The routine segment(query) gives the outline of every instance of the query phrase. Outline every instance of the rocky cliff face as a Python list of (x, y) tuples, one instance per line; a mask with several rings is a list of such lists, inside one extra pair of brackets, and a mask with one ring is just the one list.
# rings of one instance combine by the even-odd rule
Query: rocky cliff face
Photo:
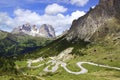
[[(68, 32), (67, 36), (66, 37), (67, 40), (71, 40), (76, 38), (81, 39), (85, 41), (92, 41), (96, 39), (94, 38), (99, 38), (100, 36), (103, 37), (110, 33), (114, 32), (118, 32), (120, 30), (120, 26), (119, 22), (120, 18), (120, 0), (100, 0), (98, 5), (93, 9), (91, 8), (89, 12), (85, 15), (81, 17), (77, 20), (74, 20), (70, 29)], [(111, 22), (113, 23), (115, 24), (111, 24)], [(115, 25), (116, 24), (118, 25)], [(111, 28), (112, 27), (114, 28)], [(115, 30), (117, 31), (114, 31)]]
[(42, 34), (44, 34), (44, 36), (51, 37), (51, 38), (55, 37), (55, 32), (54, 28), (50, 25), (46, 24), (44, 24), (40, 27), (39, 32)]
[(46, 24), (42, 25), (39, 29), (35, 26), (37, 25), (32, 25), (32, 26), (28, 23), (26, 24), (25, 24), (16, 28), (13, 29), (12, 33), (15, 34), (24, 34), (22, 33), (27, 34), (33, 36), (41, 37), (50, 38), (54, 38), (55, 36), (55, 32), (54, 28), (50, 25)]

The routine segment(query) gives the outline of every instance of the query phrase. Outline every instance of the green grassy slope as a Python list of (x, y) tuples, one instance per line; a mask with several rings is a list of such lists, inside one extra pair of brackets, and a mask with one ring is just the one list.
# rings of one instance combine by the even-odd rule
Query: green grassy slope
[[(64, 37), (64, 36), (54, 41), (48, 45), (41, 49), (39, 49), (31, 53), (26, 55), (25, 58), (33, 58), (33, 59), (41, 56), (44, 57), (56, 56), (57, 55), (62, 51), (69, 47), (74, 47), (73, 51), (70, 53), (75, 57), (72, 59), (65, 62), (69, 65), (67, 65), (68, 68), (73, 71), (78, 71), (80, 70), (76, 65), (77, 62), (83, 61), (92, 62), (100, 64), (107, 65), (115, 67), (120, 67), (120, 36), (119, 34), (120, 30), (120, 26), (119, 22), (115, 19), (111, 19), (104, 25), (99, 29), (101, 32), (94, 35), (93, 38), (98, 38), (94, 40), (94, 42), (89, 43), (83, 42), (85, 41), (75, 39), (71, 41), (67, 41)], [(81, 75), (76, 75), (70, 74), (67, 72), (61, 67), (60, 66), (56, 73), (47, 73), (42, 70), (48, 65), (45, 65), (37, 69), (26, 69), (25, 67), (24, 71), (28, 73), (28, 74), (37, 75), (45, 79), (46, 80), (120, 80), (120, 71), (106, 68), (98, 67), (86, 64), (82, 65), (87, 69), (89, 70), (89, 72), (85, 74)], [(21, 66), (21, 68), (24, 67), (26, 66)], [(38, 65), (36, 64), (38, 63), (34, 64), (32, 65)], [(20, 62), (18, 61), (20, 64), (21, 62), (20, 60)], [(46, 60), (45, 64), (47, 62)], [(49, 67), (52, 68), (52, 67), (53, 66)], [(39, 62), (38, 64), (40, 64)]]
[[(77, 49), (72, 51), (74, 52), (70, 53), (73, 54), (74, 58), (70, 60), (64, 61), (68, 64), (67, 66), (70, 70), (74, 71), (78, 71), (80, 70), (76, 65), (77, 62), (87, 61), (88, 62), (92, 62), (100, 64), (107, 65), (115, 67), (120, 67), (120, 48), (120, 38), (112, 37), (106, 37), (106, 40), (92, 43), (88, 44), (87, 44), (85, 48), (81, 48), (80, 46), (74, 46), (72, 42), (70, 46), (72, 46)], [(42, 67), (35, 69), (30, 69), (26, 67), (27, 65), (26, 61), (18, 61), (17, 60), (16, 65), (19, 65), (22, 70), (30, 75), (33, 75), (41, 77), (45, 79), (46, 80), (119, 80), (120, 78), (120, 71), (112, 69), (105, 68), (99, 67), (94, 66), (86, 64), (82, 64), (84, 65), (82, 66), (89, 70), (89, 72), (85, 74), (81, 75), (77, 75), (71, 74), (67, 72), (61, 67), (59, 67), (59, 68), (56, 72), (52, 73), (48, 73), (43, 71), (43, 69), (48, 65), (43, 65)], [(38, 65), (42, 63), (40, 62), (39, 64), (39, 62), (32, 65)], [(43, 62), (45, 63), (50, 59), (46, 58), (47, 59)], [(56, 43), (50, 43), (49, 46), (54, 44)], [(53, 50), (50, 49), (46, 52)], [(79, 54), (83, 54), (81, 55), (77, 55)], [(45, 48), (43, 49), (46, 49), (46, 46)], [(51, 65), (50, 69), (52, 67)], [(69, 47), (68, 45), (67, 47)], [(75, 54), (76, 52), (77, 54)], [(48, 45), (47, 47), (48, 48)]]
[[(99, 37), (94, 42), (88, 43), (81, 40), (79, 40), (75, 39), (71, 41), (67, 41), (64, 37), (64, 36), (52, 42), (46, 46), (45, 46), (41, 49), (36, 50), (31, 53), (27, 54), (23, 57), (24, 59), (20, 61), (18, 59), (15, 63), (19, 68), (18, 70), (26, 73), (29, 75), (39, 76), (40, 77), (45, 79), (46, 80), (120, 80), (120, 71), (106, 68), (98, 67), (86, 64), (83, 64), (84, 67), (89, 70), (89, 72), (85, 74), (81, 75), (76, 75), (70, 74), (67, 72), (61, 67), (60, 66), (56, 73), (48, 73), (43, 71), (43, 69), (47, 66), (46, 64), (39, 68), (35, 69), (33, 69), (27, 68), (27, 60), (25, 59), (34, 59), (40, 57), (45, 57), (46, 59), (43, 63), (45, 63), (49, 60), (48, 57), (57, 55), (62, 51), (69, 47), (74, 47), (73, 51), (70, 53), (72, 54), (74, 58), (70, 60), (66, 61), (64, 61), (68, 64), (67, 66), (70, 70), (74, 71), (78, 71), (80, 70), (76, 65), (77, 62), (81, 62), (84, 61), (107, 65), (115, 67), (120, 67), (120, 41), (119, 28), (120, 30), (119, 22), (118, 24), (115, 20), (111, 20), (103, 26), (104, 28), (105, 26), (108, 31), (107, 33), (106, 30), (99, 34), (103, 34), (105, 33), (104, 37), (99, 35), (94, 35), (94, 39), (95, 37)], [(12, 76), (15, 80), (17, 75), (11, 76), (13, 75), (4, 75), (7, 77), (11, 77)], [(35, 64), (32, 65), (37, 65), (42, 63), (37, 63)], [(19, 74), (23, 76), (23, 79), (25, 76), (21, 74)], [(99, 30), (104, 30), (103, 28)], [(3, 79), (3, 74), (0, 78), (2, 77)], [(50, 69), (52, 67), (51, 65)], [(110, 34), (105, 34), (108, 33)], [(5, 79), (8, 80), (10, 79)], [(37, 80), (39, 79), (34, 79)]]
[(89, 42), (85, 42), (81, 40), (76, 41), (78, 42), (70, 41), (70, 42), (65, 39), (64, 36), (52, 42), (46, 46), (41, 49), (39, 49), (35, 51), (31, 52), (33, 53), (27, 54), (26, 54), (25, 58), (29, 57), (30, 58), (37, 58), (39, 56), (45, 57), (56, 56), (57, 55), (62, 51), (69, 47), (74, 47), (74, 51), (73, 49), (74, 54), (79, 55), (83, 55), (81, 53), (77, 53), (79, 52), (78, 49), (79, 47), (79, 49), (84, 48), (85, 48), (88, 43), (89, 45)]
[(24, 34), (13, 34), (1, 31), (0, 32), (0, 55), (3, 56), (9, 56), (14, 55), (27, 53), (34, 50), (38, 48), (42, 48), (40, 47), (45, 45), (50, 41), (52, 40), (46, 38), (40, 37), (34, 37)]
[[(44, 52), (49, 52), (48, 56), (49, 55), (51, 55), (50, 51), (52, 52), (54, 49), (51, 48), (55, 46), (55, 45), (60, 46), (64, 46), (64, 49), (71, 46), (75, 48), (71, 54), (73, 54), (74, 58), (70, 60), (66, 61), (64, 61), (68, 64), (67, 66), (70, 70), (74, 71), (78, 71), (80, 70), (76, 65), (77, 62), (84, 61), (92, 62), (102, 64), (116, 67), (120, 67), (120, 62), (119, 64), (120, 58), (120, 38), (117, 36), (106, 36), (104, 39), (97, 42), (97, 41), (93, 43), (90, 43), (83, 47), (76, 45), (79, 43), (62, 42), (59, 42), (65, 45), (61, 45), (55, 42), (57, 41), (53, 42), (47, 46), (43, 48), (44, 50)], [(18, 70), (22, 71), (30, 75), (38, 76), (45, 79), (46, 80), (119, 80), (120, 78), (120, 71), (106, 68), (98, 67), (86, 64), (83, 64), (84, 67), (89, 70), (89, 72), (85, 74), (81, 75), (76, 75), (70, 74), (67, 72), (61, 67), (54, 73), (48, 73), (43, 71), (43, 69), (48, 65), (43, 65), (42, 67), (35, 69), (33, 69), (27, 68), (27, 60), (17, 61), (15, 63), (19, 68)], [(19, 75), (4, 75), (4, 78), (2, 74), (2, 76), (0, 76), (0, 79), (4, 79), (9, 80), (10, 78), (14, 78), (16, 80), (16, 77)], [(18, 74), (23, 77), (17, 77), (20, 79), (29, 79), (27, 80), (31, 79), (36, 78), (35, 80), (40, 80), (35, 77), (31, 77), (25, 76), (21, 74)], [(35, 52), (34, 54), (35, 56), (32, 58), (40, 57), (40, 55), (44, 55), (46, 53), (42, 54), (41, 53), (39, 49), (36, 54)], [(53, 55), (53, 56), (57, 54), (62, 51), (56, 50), (56, 49), (59, 49), (59, 47), (57, 47), (55, 50), (57, 52), (59, 52)], [(37, 65), (41, 64), (43, 62), (39, 62), (41, 63), (36, 63), (32, 65)], [(46, 59), (43, 63), (45, 63), (49, 60), (47, 57)], [(63, 41), (63, 38), (58, 39), (62, 41)], [(68, 44), (69, 43), (69, 45), (65, 46), (66, 43)], [(81, 44), (85, 44), (83, 41)], [(52, 49), (47, 49), (50, 48)], [(32, 53), (31, 55), (33, 56)], [(36, 55), (37, 54), (37, 57)], [(6, 79), (7, 78), (9, 79)]]

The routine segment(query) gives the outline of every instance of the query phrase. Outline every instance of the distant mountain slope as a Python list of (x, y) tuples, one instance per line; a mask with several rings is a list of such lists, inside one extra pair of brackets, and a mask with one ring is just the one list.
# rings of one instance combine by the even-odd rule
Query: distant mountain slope
[(0, 30), (0, 39), (3, 39), (7, 34), (7, 32)]
[(3, 56), (9, 56), (27, 53), (34, 50), (38, 48), (40, 48), (46, 44), (51, 40), (43, 37), (33, 37), (28, 35), (21, 32), (20, 34), (12, 34), (7, 32), (1, 31), (0, 32), (0, 55)]
[(21, 32), (32, 36), (39, 37), (51, 38), (55, 38), (55, 32), (54, 28), (50, 25), (46, 24), (43, 24), (39, 29), (35, 26), (37, 25), (31, 25), (28, 23), (26, 24), (24, 24), (21, 26), (14, 28), (12, 32), (14, 34), (20, 34)]

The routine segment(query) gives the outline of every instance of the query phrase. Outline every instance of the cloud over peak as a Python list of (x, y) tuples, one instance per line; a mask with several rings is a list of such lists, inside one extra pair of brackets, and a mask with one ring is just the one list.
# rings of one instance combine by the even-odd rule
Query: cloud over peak
[(5, 13), (0, 13), (0, 18), (1, 16), (0, 23), (1, 24), (3, 24), (8, 26), (12, 28), (15, 27), (19, 26), (26, 23), (29, 23), (33, 25), (34, 24), (38, 26), (38, 27), (43, 24), (48, 24), (52, 25), (55, 29), (57, 35), (61, 34), (63, 31), (69, 28), (70, 28), (71, 25), (73, 20), (79, 18), (79, 17), (84, 15), (86, 13), (83, 11), (75, 10), (77, 11), (73, 12), (69, 15), (64, 15), (60, 13), (56, 13), (56, 15), (49, 15), (45, 13), (44, 15), (41, 15), (33, 11), (29, 10), (22, 9), (18, 9), (14, 11), (14, 13), (15, 17), (13, 18), (12, 18)]
[[(67, 7), (67, 8), (63, 6), (56, 3), (52, 3), (52, 5), (50, 2), (50, 4), (46, 6), (43, 10), (43, 13), (45, 14), (40, 14), (33, 10), (27, 9), (24, 8), (24, 9), (19, 8), (15, 9), (12, 13), (14, 14), (11, 14), (15, 16), (13, 17), (10, 16), (6, 13), (0, 13), (0, 27), (1, 29), (5, 26), (11, 29), (18, 26), (22, 25), (26, 23), (30, 23), (31, 25), (35, 25), (34, 24), (38, 26), (39, 27), (43, 24), (48, 24), (52, 25), (55, 29), (57, 35), (61, 34), (64, 30), (69, 29), (71, 25), (73, 20), (76, 19), (77, 19), (82, 16), (86, 14), (84, 13), (86, 12), (82, 11), (76, 9), (76, 11), (68, 12), (70, 11), (69, 9), (71, 8)], [(64, 0), (64, 2), (67, 1), (65, 2), (69, 2), (70, 5), (70, 1), (73, 1), (71, 0)], [(71, 2), (71, 4), (74, 3), (72, 4), (76, 4), (76, 2)], [(76, 1), (82, 1), (82, 0), (73, 0)], [(57, 2), (61, 1), (62, 0), (57, 0)], [(81, 2), (82, 6), (84, 4)], [(30, 0), (33, 1), (37, 1), (35, 0)], [(64, 14), (69, 13), (66, 15)], [(84, 0), (85, 1), (87, 0)]]

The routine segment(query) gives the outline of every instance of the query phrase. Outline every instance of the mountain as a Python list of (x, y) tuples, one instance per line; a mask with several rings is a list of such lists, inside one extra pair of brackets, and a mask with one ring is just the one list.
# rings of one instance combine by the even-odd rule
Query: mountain
[(50, 25), (48, 24), (44, 24), (40, 27), (39, 31), (40, 33), (47, 37), (54, 38), (55, 36), (55, 32), (54, 28)]
[[(105, 42), (109, 43), (110, 46), (115, 40), (116, 42), (117, 40), (116, 45), (118, 45), (120, 36), (120, 4), (119, 6), (120, 2), (119, 0), (100, 0), (99, 3), (94, 9), (90, 8), (90, 11), (87, 12), (86, 15), (83, 16), (78, 19), (73, 21), (71, 28), (63, 35), (56, 40), (51, 43), (44, 48), (34, 52), (32, 52), (37, 54), (35, 55), (44, 56), (46, 57), (51, 56), (58, 55), (60, 52), (69, 47), (74, 47), (73, 52), (74, 50), (73, 54), (82, 54), (80, 50), (82, 48), (84, 48), (89, 45), (93, 45), (95, 46), (100, 43), (105, 44)], [(108, 47), (107, 45), (106, 47)]]
[(108, 35), (113, 34), (119, 33), (120, 31), (120, 7), (119, 3), (120, 5), (120, 0), (100, 0), (98, 5), (93, 9), (91, 8), (89, 12), (85, 15), (76, 20), (74, 20), (70, 29), (68, 32), (68, 35), (66, 37), (67, 40), (80, 39), (84, 40), (85, 41), (93, 41), (99, 38), (103, 38)]
[[(19, 60), (16, 59), (14, 63), (14, 59), (8, 59), (0, 58), (0, 64), (1, 62), (0, 70), (1, 74), (0, 79), (4, 80), (4, 79), (8, 78), (8, 80), (19, 80), (17, 79), (26, 80), (79, 80), (77, 79), (85, 80), (120, 80), (120, 21), (120, 0), (100, 0), (98, 5), (93, 9), (91, 8), (89, 12), (85, 15), (81, 17), (77, 20), (74, 20), (70, 30), (66, 31), (60, 37), (46, 45), (45, 45), (41, 48), (28, 53), (21, 57), (21, 55)], [(33, 40), (37, 38), (36, 37), (32, 37), (28, 35), (21, 32), (21, 34), (11, 34), (7, 35), (2, 32), (0, 32), (3, 37), (2, 37), (0, 46), (4, 43), (5, 44), (0, 48), (8, 52), (16, 50), (16, 48), (16, 46), (14, 50), (14, 45), (21, 44), (17, 47), (20, 51), (22, 47), (18, 47), (21, 46), (26, 48), (36, 45), (38, 45), (37, 41), (42, 41), (40, 40), (35, 41)], [(12, 41), (13, 46), (9, 47), (4, 47), (4, 45), (8, 45), (9, 45), (9, 41), (11, 43)], [(29, 31), (31, 30), (27, 27), (23, 29)], [(16, 69), (20, 72), (18, 73), (14, 73)], [(43, 28), (43, 33), (45, 33), (44, 30), (48, 30)], [(18, 53), (18, 50), (15, 52), (13, 53)], [(24, 50), (28, 52), (28, 51), (24, 49)]]
[(49, 42), (52, 40), (47, 38), (41, 37), (35, 37), (25, 34), (22, 32), (21, 32), (18, 34), (12, 34), (4, 31), (0, 31), (0, 56), (8, 56), (19, 55), (23, 54), (28, 53), (31, 51), (35, 50), (42, 47), (43, 46), (44, 46)]
[(13, 29), (12, 33), (15, 34), (20, 34), (20, 33), (24, 34), (22, 33), (27, 34), (32, 36), (41, 37), (50, 38), (54, 38), (55, 36), (55, 32), (54, 28), (50, 25), (46, 24), (43, 24), (39, 29), (35, 26), (37, 25), (33, 25), (31, 26), (28, 22), (27, 24), (23, 24), (23, 25)]

